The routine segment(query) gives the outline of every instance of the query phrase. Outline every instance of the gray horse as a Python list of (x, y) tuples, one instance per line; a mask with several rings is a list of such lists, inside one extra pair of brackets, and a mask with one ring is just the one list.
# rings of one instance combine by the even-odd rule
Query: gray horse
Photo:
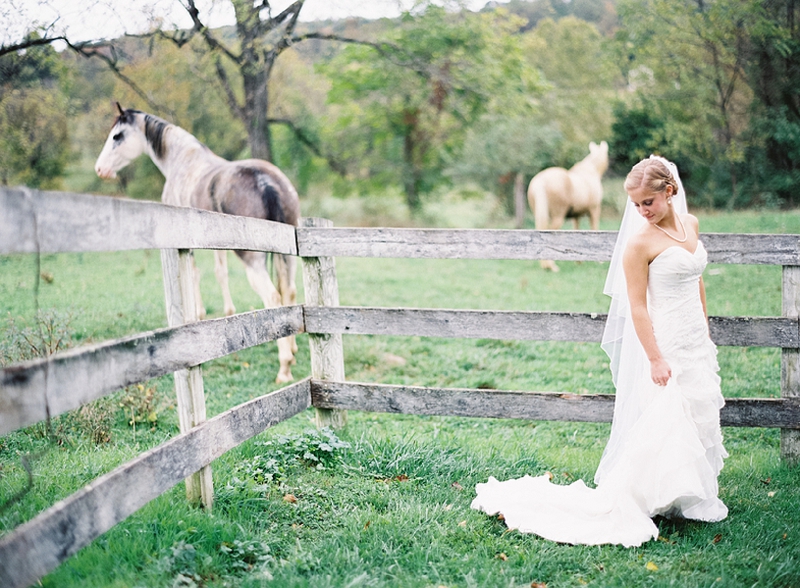
[[(300, 217), (299, 196), (288, 178), (272, 163), (255, 159), (230, 162), (218, 156), (188, 132), (153, 115), (131, 109), (122, 109), (117, 102), (119, 114), (95, 165), (97, 176), (106, 179), (116, 177), (116, 172), (143, 153), (147, 153), (166, 179), (162, 195), (162, 203), (230, 214), (260, 218), (297, 226)], [(252, 251), (235, 251), (244, 264), (249, 283), (267, 308), (296, 303), (296, 258), (288, 255), (273, 254), (274, 264), (278, 278), (278, 288), (273, 285), (266, 267), (266, 253)], [(215, 251), (215, 274), (222, 290), (225, 315), (233, 315), (235, 311), (228, 284), (227, 251)], [(297, 348), (293, 336), (278, 340), (280, 368), (276, 381), (282, 383), (292, 380), (291, 368)], [(199, 293), (199, 283), (195, 280), (198, 315), (204, 319), (205, 312)]]

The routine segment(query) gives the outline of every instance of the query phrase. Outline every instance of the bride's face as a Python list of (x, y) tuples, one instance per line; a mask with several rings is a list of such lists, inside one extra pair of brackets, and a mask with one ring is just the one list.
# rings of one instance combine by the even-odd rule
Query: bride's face
[(628, 194), (636, 209), (650, 224), (657, 224), (671, 213), (671, 207), (668, 200), (671, 199), (673, 188), (669, 184), (664, 191), (658, 192), (654, 192), (649, 190), (643, 186), (630, 190)]

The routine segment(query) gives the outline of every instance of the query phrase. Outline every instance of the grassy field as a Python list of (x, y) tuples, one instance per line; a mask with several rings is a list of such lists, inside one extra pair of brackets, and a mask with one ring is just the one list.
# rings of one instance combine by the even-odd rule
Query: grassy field
[[(507, 530), (500, 521), (469, 509), (475, 485), (492, 475), (500, 479), (550, 471), (558, 481), (591, 480), (608, 435), (609, 425), (386, 415), (350, 412), (347, 429), (334, 433), (313, 430), (313, 411), (307, 411), (229, 452), (214, 463), (216, 506), (211, 514), (187, 506), (182, 485), (160, 497), (78, 553), (42, 581), (42, 586), (299, 586), (520, 587), (542, 582), (548, 586), (800, 586), (800, 471), (780, 464), (778, 430), (729, 428), (724, 431), (729, 457), (720, 478), (721, 496), (731, 511), (728, 520), (714, 524), (660, 521), (660, 539), (638, 548), (564, 546)], [(45, 325), (72, 346), (165, 326), (158, 252), (139, 251), (122, 253), (0, 257), (0, 348), (6, 360), (26, 354), (26, 337), (39, 347), (38, 326)], [(177, 424), (170, 377), (123, 391), (53, 421), (49, 430), (42, 423), (0, 438), (0, 532), (5, 533), (97, 477), (176, 434)], [(601, 292), (607, 264), (562, 262), (560, 274), (545, 273), (536, 262), (500, 261), (373, 260), (344, 258), (336, 260), (342, 305), (361, 305), (605, 312), (608, 302)], [(606, 358), (597, 345), (401, 337), (348, 336), (345, 340), (345, 370), (350, 380), (421, 385), (612, 393)], [(276, 388), (277, 352), (274, 343), (240, 352), (203, 366), (209, 416)], [(705, 275), (711, 315), (780, 315), (780, 267), (709, 266)], [(778, 396), (780, 352), (769, 349), (720, 348), (724, 396)], [(766, 211), (699, 214), (703, 231), (800, 233), (800, 215)], [(507, 226), (510, 222), (480, 199), (457, 206), (445, 199), (429, 205), (424, 223), (441, 226)], [(383, 224), (397, 206), (390, 200), (379, 204), (355, 201), (306, 202), (305, 213), (332, 216), (337, 224)], [(198, 252), (204, 300), (211, 316), (220, 316), (222, 305), (208, 252)], [(231, 284), (239, 312), (259, 307), (238, 261), (230, 258)], [(309, 373), (308, 343), (302, 335), (295, 378)], [(610, 213), (600, 228), (613, 229), (619, 221)], [(30, 463), (33, 486), (24, 493), (28, 476), (22, 463)]]

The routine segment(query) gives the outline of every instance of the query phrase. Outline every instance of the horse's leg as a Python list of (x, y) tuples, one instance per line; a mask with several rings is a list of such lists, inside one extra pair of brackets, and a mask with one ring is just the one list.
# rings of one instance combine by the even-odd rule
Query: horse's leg
[[(281, 298), (281, 304), (285, 306), (295, 305), (297, 300), (296, 279), (297, 259), (293, 256), (278, 254), (273, 254), (273, 261), (276, 271), (278, 283), (278, 288)], [(298, 350), (295, 336), (291, 334), (290, 338), (292, 352), (296, 354)]]
[(600, 204), (590, 210), (590, 219), (591, 229), (595, 231), (599, 229), (599, 222), (601, 210)]
[[(245, 265), (246, 274), (250, 285), (263, 301), (265, 308), (274, 308), (280, 306), (280, 295), (270, 279), (266, 266), (266, 252), (243, 251), (238, 253)], [(276, 383), (284, 383), (292, 381), (291, 366), (294, 359), (289, 336), (277, 340), (280, 366), (276, 379)]]
[(192, 264), (192, 279), (195, 295), (196, 315), (200, 321), (206, 319), (206, 310), (201, 298), (200, 285), (200, 271), (196, 264), (196, 260), (193, 254), (191, 258)]
[(232, 316), (236, 311), (230, 292), (229, 285), (229, 278), (227, 260), (227, 251), (221, 250), (216, 250), (214, 259), (215, 263), (215, 275), (222, 292), (224, 307), (224, 312), (225, 316)]
[[(566, 217), (562, 214), (560, 214), (551, 219), (549, 229), (554, 230), (560, 229), (563, 225)], [(560, 269), (553, 260), (541, 260), (540, 262), (541, 268), (552, 271), (556, 273), (560, 271)]]

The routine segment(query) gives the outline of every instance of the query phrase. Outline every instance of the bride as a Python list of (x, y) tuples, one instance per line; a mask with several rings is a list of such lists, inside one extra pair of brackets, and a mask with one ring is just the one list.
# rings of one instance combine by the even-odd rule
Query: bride
[(687, 213), (685, 194), (675, 164), (653, 155), (633, 166), (624, 183), (629, 198), (615, 247), (604, 292), (613, 297), (602, 345), (611, 358), (612, 374), (617, 391), (610, 438), (595, 476), (596, 489), (579, 480), (568, 486), (553, 485), (547, 475), (502, 481), (490, 477), (487, 483), (478, 485), (472, 507), (491, 515), (501, 513), (508, 527), (560, 542), (590, 545), (609, 543), (635, 547), (659, 535), (652, 518), (657, 515), (718, 522), (727, 516), (727, 508), (718, 497), (717, 479), (727, 453), (723, 447), (718, 413), (724, 402), (720, 390), (715, 346), (709, 338), (704, 286), (701, 274), (708, 260), (695, 217)]

